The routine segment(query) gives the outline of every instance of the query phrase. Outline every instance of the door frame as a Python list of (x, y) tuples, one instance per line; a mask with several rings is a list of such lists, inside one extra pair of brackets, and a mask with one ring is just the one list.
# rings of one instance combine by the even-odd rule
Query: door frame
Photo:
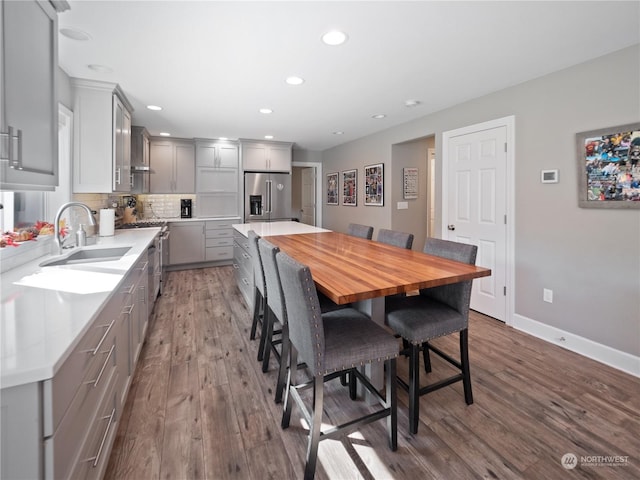
[(449, 141), (452, 137), (469, 134), (474, 132), (501, 127), (506, 127), (507, 150), (506, 155), (506, 242), (506, 273), (506, 313), (505, 324), (513, 325), (515, 310), (515, 191), (515, 115), (496, 119), (443, 132), (442, 137), (442, 180), (440, 201), (441, 205), (441, 231), (443, 236), (447, 228), (449, 207), (446, 201), (448, 197), (448, 177)]
[(323, 200), (322, 191), (323, 180), (322, 167), (322, 162), (314, 162), (292, 161), (292, 167), (312, 167), (316, 169), (316, 226), (322, 227), (322, 198)]

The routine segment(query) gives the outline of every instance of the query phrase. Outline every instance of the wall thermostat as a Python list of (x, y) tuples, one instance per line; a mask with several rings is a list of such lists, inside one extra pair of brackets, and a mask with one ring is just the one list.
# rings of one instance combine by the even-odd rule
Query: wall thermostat
[(559, 170), (556, 169), (552, 170), (542, 170), (541, 173), (541, 183), (558, 183), (558, 171)]

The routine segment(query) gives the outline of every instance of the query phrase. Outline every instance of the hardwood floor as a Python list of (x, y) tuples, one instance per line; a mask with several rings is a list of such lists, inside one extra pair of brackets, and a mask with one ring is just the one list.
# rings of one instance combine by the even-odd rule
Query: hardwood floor
[[(376, 422), (339, 441), (321, 441), (316, 479), (566, 479), (640, 479), (640, 380), (634, 377), (522, 333), (474, 312), (470, 324), (469, 346), (475, 404), (466, 407), (460, 383), (421, 397), (419, 434), (408, 435), (407, 394), (400, 388), (398, 394), (398, 452), (388, 450), (384, 421)], [(307, 435), (295, 406), (290, 427), (285, 431), (280, 428), (281, 405), (273, 403), (276, 367), (273, 359), (269, 373), (263, 374), (256, 359), (258, 341), (249, 341), (250, 314), (235, 285), (231, 266), (169, 273), (163, 297), (159, 297), (123, 413), (105, 479), (296, 479), (302, 477)], [(332, 381), (325, 397), (325, 424), (342, 421), (353, 413), (369, 408), (360, 401), (352, 402), (338, 381)], [(448, 375), (451, 367), (433, 355), (430, 379)], [(578, 459), (577, 468), (568, 471), (560, 464), (563, 454), (574, 453)], [(437, 346), (457, 353), (457, 335), (438, 340)], [(597, 456), (622, 456), (622, 465), (597, 465)], [(406, 376), (406, 359), (398, 362), (399, 373)]]

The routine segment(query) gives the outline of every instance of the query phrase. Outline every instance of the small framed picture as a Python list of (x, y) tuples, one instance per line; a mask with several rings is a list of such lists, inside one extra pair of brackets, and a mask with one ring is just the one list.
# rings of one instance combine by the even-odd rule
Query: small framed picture
[(418, 199), (418, 168), (414, 167), (407, 167), (403, 169), (403, 199)]
[(365, 166), (365, 205), (378, 206), (384, 206), (384, 165), (381, 163), (375, 165)]
[(338, 188), (339, 190), (338, 181), (338, 172), (327, 174), (326, 195), (327, 195), (326, 200), (327, 205), (339, 205), (339, 195)]
[(342, 204), (348, 206), (357, 206), (357, 170), (349, 170), (342, 172), (343, 182), (343, 197)]

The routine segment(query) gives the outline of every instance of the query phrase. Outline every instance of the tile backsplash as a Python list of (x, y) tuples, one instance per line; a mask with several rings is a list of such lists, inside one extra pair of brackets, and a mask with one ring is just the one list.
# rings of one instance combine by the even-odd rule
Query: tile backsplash
[(74, 194), (73, 199), (87, 204), (93, 210), (98, 211), (102, 208), (112, 208), (113, 202), (117, 203), (118, 207), (116, 211), (119, 217), (122, 213), (122, 208), (126, 206), (126, 200), (132, 196), (136, 198), (137, 219), (167, 218), (180, 218), (180, 199), (191, 199), (193, 203), (194, 212), (196, 207), (196, 194), (133, 194)]

